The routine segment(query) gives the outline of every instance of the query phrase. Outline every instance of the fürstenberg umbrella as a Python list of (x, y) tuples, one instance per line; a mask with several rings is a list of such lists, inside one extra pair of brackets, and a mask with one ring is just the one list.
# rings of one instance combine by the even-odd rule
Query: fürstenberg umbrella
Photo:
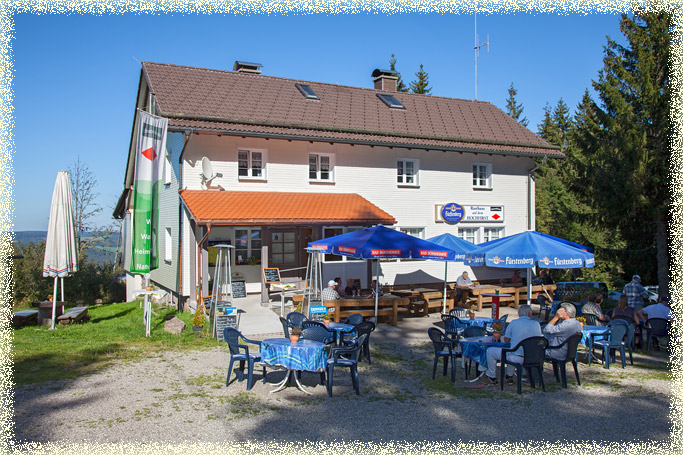
[(534, 231), (527, 231), (480, 244), (474, 252), (468, 254), (465, 261), (466, 265), (485, 265), (493, 267), (510, 268), (527, 268), (527, 304), (531, 298), (531, 268), (537, 264), (547, 268), (579, 268), (583, 267), (592, 268), (596, 264), (593, 253), (579, 249), (575, 243)]
[(44, 277), (54, 277), (52, 319), (52, 330), (55, 325), (58, 278), (61, 278), (61, 301), (64, 302), (64, 289), (63, 278), (70, 275), (78, 270), (77, 257), (77, 250), (75, 238), (73, 211), (73, 201), (69, 175), (67, 171), (59, 171), (56, 180), (53, 192), (45, 249), (43, 272)]
[[(454, 260), (457, 262), (464, 262), (466, 253), (472, 252), (477, 249), (476, 245), (466, 240), (460, 238), (449, 233), (446, 233), (441, 235), (427, 239), (428, 241), (455, 251), (456, 255)], [(447, 270), (448, 262), (444, 260), (445, 266), (443, 302), (443, 313), (446, 313), (447, 288)]]
[[(341, 255), (361, 259), (402, 258), (442, 260), (455, 260), (455, 252), (449, 249), (419, 238), (380, 225), (308, 243), (308, 247), (324, 251), (327, 254)], [(374, 288), (375, 298), (375, 317), (377, 317), (378, 301), (378, 292)], [(379, 268), (376, 263), (376, 285), (379, 289)]]

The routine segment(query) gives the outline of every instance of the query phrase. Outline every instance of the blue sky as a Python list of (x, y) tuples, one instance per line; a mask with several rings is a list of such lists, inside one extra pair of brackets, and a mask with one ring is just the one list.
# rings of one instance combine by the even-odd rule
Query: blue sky
[[(397, 69), (408, 83), (422, 64), (428, 73), (433, 95), (469, 99), (474, 99), (474, 15), (437, 14), (273, 15), (112, 15), (108, 16), (16, 14), (12, 52), (14, 64), (14, 230), (46, 230), (52, 191), (58, 170), (70, 168), (78, 156), (98, 178), (98, 199), (103, 211), (94, 222), (100, 226), (110, 224), (113, 207), (122, 189), (140, 70), (139, 60), (231, 70), (235, 59), (263, 63), (262, 74), (372, 88), (371, 70), (386, 67), (392, 52), (397, 56)], [(510, 82), (514, 82), (531, 130), (536, 132), (547, 102), (554, 106), (561, 97), (573, 110), (601, 67), (606, 35), (621, 41), (618, 15), (477, 14), (477, 27), (481, 42), (489, 35), (491, 48), (480, 52), (478, 71), (478, 98), (504, 109)]]

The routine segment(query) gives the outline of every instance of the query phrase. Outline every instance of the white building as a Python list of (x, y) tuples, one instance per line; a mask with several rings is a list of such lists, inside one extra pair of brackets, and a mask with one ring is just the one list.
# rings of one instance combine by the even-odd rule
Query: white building
[[(215, 242), (228, 242), (236, 247), (232, 270), (244, 276), (248, 293), (261, 291), (261, 262), (282, 269), (305, 267), (307, 256), (304, 249), (308, 242), (358, 228), (382, 223), (426, 239), (448, 231), (476, 243), (534, 228), (534, 158), (564, 155), (490, 103), (396, 92), (396, 74), (386, 70), (373, 71), (374, 88), (359, 88), (260, 75), (260, 65), (236, 62), (232, 72), (144, 62), (142, 68), (136, 108), (169, 118), (160, 223), (159, 268), (151, 272), (151, 279), (183, 303), (196, 299), (201, 276), (202, 295), (209, 294), (209, 246)], [(382, 283), (397, 284), (443, 281), (443, 265), (434, 261), (382, 261)], [(125, 267), (130, 260), (130, 222), (136, 133), (133, 129), (123, 193), (114, 215), (125, 219), (127, 237)], [(366, 288), (369, 271), (365, 262), (330, 255), (324, 263), (324, 281), (336, 276), (361, 278)], [(442, 222), (439, 208), (452, 201), (465, 207), (465, 218), (455, 225)], [(509, 273), (483, 267), (469, 271), (478, 279), (495, 278)], [(217, 176), (208, 182), (203, 181), (201, 161), (208, 157)], [(466, 268), (460, 264), (449, 267), (449, 280), (454, 280)], [(261, 258), (261, 246), (268, 246), (268, 258)], [(141, 286), (130, 279), (129, 292)], [(289, 274), (303, 276), (303, 270)]]

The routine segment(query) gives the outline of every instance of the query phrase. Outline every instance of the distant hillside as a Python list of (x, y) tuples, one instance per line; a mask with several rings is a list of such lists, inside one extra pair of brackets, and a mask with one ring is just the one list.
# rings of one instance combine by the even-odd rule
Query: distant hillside
[[(110, 264), (114, 261), (118, 240), (118, 234), (113, 234), (106, 237), (96, 239), (92, 247), (88, 251), (88, 260), (98, 264)], [(46, 241), (47, 231), (15, 231), (14, 235), (16, 243), (25, 245), (32, 242), (35, 244)], [(92, 237), (94, 233), (84, 233), (84, 238)]]

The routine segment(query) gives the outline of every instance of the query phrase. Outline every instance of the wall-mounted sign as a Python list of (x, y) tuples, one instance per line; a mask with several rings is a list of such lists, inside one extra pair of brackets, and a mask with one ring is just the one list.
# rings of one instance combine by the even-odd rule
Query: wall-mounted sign
[[(467, 223), (496, 222), (500, 223), (504, 222), (504, 206), (467, 205), (462, 206), (465, 215), (458, 222)], [(452, 203), (447, 204), (435, 204), (435, 222), (448, 222), (442, 215), (443, 209), (451, 205)]]
[(443, 205), (440, 211), (440, 214), (443, 221), (449, 224), (456, 224), (462, 220), (465, 215), (465, 211), (461, 205), (452, 202), (447, 204)]

